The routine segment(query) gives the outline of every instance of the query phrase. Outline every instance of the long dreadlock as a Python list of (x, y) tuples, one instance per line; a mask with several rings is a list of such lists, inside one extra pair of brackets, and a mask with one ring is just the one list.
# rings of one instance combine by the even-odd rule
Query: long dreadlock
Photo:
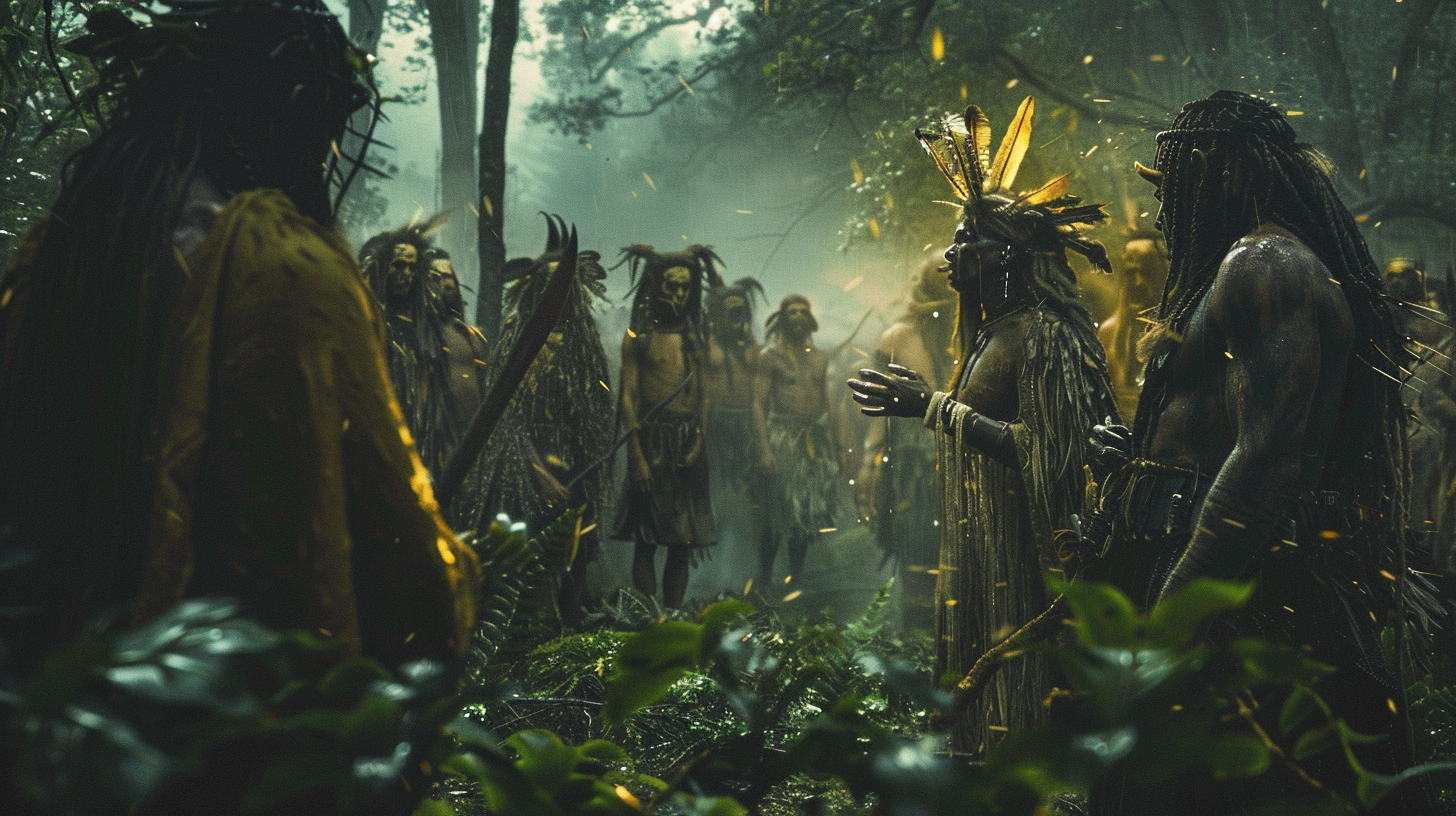
[[(88, 101), (106, 112), (98, 137), (66, 162), (59, 198), (22, 247), (0, 290), (0, 472), (0, 506), (15, 514), (15, 538), (61, 562), (82, 589), (74, 607), (85, 614), (127, 599), (135, 588), (150, 496), (150, 433), (168, 319), (184, 278), (171, 240), (191, 182), (203, 177), (227, 195), (263, 186), (285, 190), (300, 211), (326, 226), (333, 224), (327, 176), (318, 169), (351, 112), (376, 97), (364, 57), (353, 49), (337, 21), (318, 0), (263, 2), (192, 0), (140, 27), (114, 8), (99, 7), (88, 20), (89, 33), (68, 47), (97, 63), (99, 80)], [(54, 512), (65, 507), (69, 525), (58, 524)], [(13, 300), (25, 309), (4, 309)]]
[(703, 306), (703, 293), (706, 288), (723, 285), (718, 268), (723, 262), (709, 246), (693, 245), (681, 252), (659, 253), (650, 245), (638, 244), (622, 248), (622, 257), (613, 268), (628, 264), (633, 296), (630, 328), (639, 336), (659, 329), (655, 303), (661, 296), (660, 288), (669, 269), (682, 267), (690, 271), (689, 294), (681, 312), (684, 361), (707, 350), (707, 322)]
[[(593, 314), (595, 301), (606, 298), (605, 274), (598, 251), (578, 252), (576, 281), (547, 349), (537, 358), (493, 437), (501, 443), (481, 462), (478, 507), (460, 509), (460, 513), (475, 513), (473, 524), (488, 523), (500, 510), (538, 524), (547, 506), (535, 486), (534, 466), (523, 444), (529, 440), (564, 482), (580, 477), (570, 495), (571, 508), (588, 503), (593, 520), (602, 518), (610, 495), (610, 468), (599, 466), (587, 474), (582, 469), (599, 461), (612, 445), (615, 425), (615, 397), (608, 387), (608, 360)], [(564, 258), (561, 242), (567, 232), (565, 223), (548, 216), (550, 235), (546, 251), (536, 259), (515, 259), (507, 264), (506, 316), (501, 336), (492, 349), (486, 373), (497, 372), (518, 341), (527, 321), (539, 306), (553, 267)]]
[(1167, 240), (1171, 266), (1159, 311), (1159, 323), (1143, 340), (1142, 351), (1150, 360), (1135, 430), (1138, 447), (1145, 452), (1167, 399), (1167, 376), (1161, 367), (1212, 285), (1220, 264), (1232, 246), (1262, 223), (1274, 224), (1289, 231), (1317, 256), (1340, 286), (1354, 322), (1354, 357), (1346, 387), (1344, 433), (1329, 454), (1329, 464), (1352, 467), (1369, 455), (1375, 462), (1372, 498), (1385, 505), (1379, 511), (1398, 528), (1405, 516), (1404, 414), (1398, 392), (1401, 369), (1406, 357), (1393, 304), (1385, 293), (1381, 274), (1351, 215), (1335, 192), (1328, 160), (1310, 145), (1298, 141), (1292, 127), (1272, 103), (1242, 92), (1221, 91), (1185, 106), (1170, 129), (1158, 135), (1155, 168), (1161, 175), (1162, 207), (1158, 222)]
[[(763, 287), (755, 278), (745, 276), (728, 285), (711, 286), (708, 291), (706, 308), (709, 333), (724, 353), (741, 364), (745, 363), (748, 349), (755, 344), (754, 327), (754, 298), (765, 298)], [(734, 366), (727, 366), (725, 370), (730, 390), (734, 386)], [(737, 311), (730, 308), (727, 302), (736, 298), (743, 303)]]

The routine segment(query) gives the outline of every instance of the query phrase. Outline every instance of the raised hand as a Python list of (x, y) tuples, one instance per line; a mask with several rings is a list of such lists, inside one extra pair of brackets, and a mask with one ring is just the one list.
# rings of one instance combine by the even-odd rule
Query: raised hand
[(860, 410), (865, 415), (875, 417), (882, 416), (923, 417), (929, 406), (932, 389), (919, 373), (911, 369), (891, 363), (888, 367), (890, 373), (884, 373), (871, 369), (860, 369), (861, 380), (850, 379), (847, 384), (854, 393), (852, 398), (862, 406)]

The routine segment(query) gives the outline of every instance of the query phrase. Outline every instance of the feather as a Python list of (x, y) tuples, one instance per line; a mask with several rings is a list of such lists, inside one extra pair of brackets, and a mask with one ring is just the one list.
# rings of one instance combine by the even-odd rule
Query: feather
[(935, 147), (932, 142), (946, 137), (916, 128), (914, 134), (921, 144), (926, 153), (930, 155), (942, 173), (949, 182), (957, 195), (963, 199), (968, 198), (968, 191), (964, 188), (962, 180), (948, 165), (940, 150)]
[(1034, 112), (1034, 97), (1028, 95), (1020, 106), (998, 149), (986, 184), (988, 191), (1011, 188), (1030, 143), (1032, 132), (1032, 119)]
[(962, 116), (947, 113), (942, 120), (950, 166), (960, 180), (960, 185), (967, 191), (961, 195), (963, 199), (980, 192), (980, 167), (972, 165), (971, 156), (966, 147), (966, 143), (970, 136), (966, 119)]
[(986, 174), (990, 168), (990, 143), (992, 139), (992, 129), (988, 116), (977, 106), (972, 105), (967, 107), (965, 115), (965, 122), (969, 135), (971, 152), (975, 159), (975, 181), (978, 188), (981, 188)]
[(1070, 187), (1070, 173), (1062, 175), (1031, 191), (1023, 194), (1012, 204), (1012, 208), (1039, 206), (1063, 197), (1067, 194)]

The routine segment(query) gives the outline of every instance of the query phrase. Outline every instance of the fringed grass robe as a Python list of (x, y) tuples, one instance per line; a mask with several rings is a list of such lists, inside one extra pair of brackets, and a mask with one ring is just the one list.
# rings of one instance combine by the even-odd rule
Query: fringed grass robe
[[(1020, 467), (1009, 468), (970, 445), (963, 425), (974, 408), (954, 402), (950, 394), (935, 393), (925, 424), (938, 434), (938, 463), (942, 478), (942, 539), (937, 590), (937, 676), (953, 675), (956, 683), (983, 653), (1046, 609), (1050, 601), (1044, 589), (1045, 572), (1061, 569), (1053, 541), (1055, 531), (1069, 528), (1071, 514), (1081, 512), (1085, 486), (1084, 468), (1091, 426), (1117, 414), (1107, 381), (1103, 352), (1089, 325), (1081, 328), (1049, 307), (1038, 307), (1029, 322), (1024, 360), (1017, 378), (1019, 415), (1011, 426)], [(1044, 701), (1055, 684), (1049, 663), (1038, 655), (1023, 655), (1008, 661), (987, 685), (977, 707), (957, 725), (952, 745), (960, 750), (984, 753), (1006, 734), (1044, 722)], [(988, 339), (982, 334), (976, 356)]]

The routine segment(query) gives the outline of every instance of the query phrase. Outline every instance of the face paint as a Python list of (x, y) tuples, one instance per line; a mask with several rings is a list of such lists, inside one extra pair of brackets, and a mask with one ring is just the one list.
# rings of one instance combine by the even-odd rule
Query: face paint
[(686, 305), (689, 297), (691, 282), (691, 273), (689, 268), (679, 266), (667, 269), (663, 276), (660, 299), (672, 309), (674, 313), (680, 314)]
[(407, 297), (417, 272), (418, 262), (418, 250), (413, 244), (396, 244), (393, 249), (393, 255), (389, 268), (387, 279), (389, 296), (397, 299)]

